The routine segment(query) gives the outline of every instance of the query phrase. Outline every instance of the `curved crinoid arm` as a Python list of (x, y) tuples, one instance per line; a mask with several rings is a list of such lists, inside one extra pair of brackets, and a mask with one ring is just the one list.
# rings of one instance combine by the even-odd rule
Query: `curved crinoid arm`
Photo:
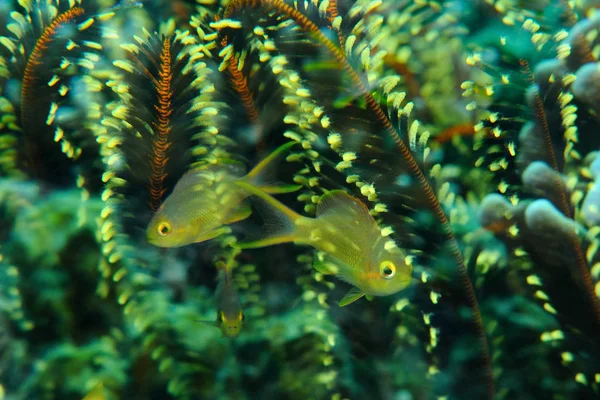
[(13, 142), (16, 151), (2, 157), (9, 170), (11, 164), (15, 164), (28, 173), (52, 182), (63, 182), (72, 178), (72, 160), (78, 159), (84, 150), (90, 150), (86, 157), (90, 164), (98, 150), (91, 134), (81, 122), (87, 112), (84, 99), (91, 90), (81, 77), (89, 73), (103, 48), (101, 41), (105, 37), (102, 31), (102, 22), (112, 17), (113, 12), (101, 13), (94, 9), (85, 9), (77, 2), (48, 2), (34, 1), (20, 3), (19, 7), (11, 12), (1, 39), (2, 74), (3, 96), (0, 101), (3, 105), (2, 143)]

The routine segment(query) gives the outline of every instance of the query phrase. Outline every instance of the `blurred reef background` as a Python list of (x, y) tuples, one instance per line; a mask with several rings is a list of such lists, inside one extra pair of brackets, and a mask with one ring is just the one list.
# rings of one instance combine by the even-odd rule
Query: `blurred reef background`
[[(390, 399), (600, 399), (600, 11), (596, 0), (304, 0), (158, 0), (154, 1), (70, 0), (0, 0), (0, 399)], [(393, 295), (337, 306), (350, 285), (313, 269), (314, 249), (290, 244), (234, 253), (230, 245), (261, 230), (262, 218), (256, 212), (214, 240), (166, 250), (148, 244), (145, 231), (154, 212), (189, 168), (235, 163), (249, 170), (278, 146), (290, 141), (298, 142), (276, 169), (277, 180), (303, 188), (277, 198), (302, 215), (313, 216), (321, 194), (339, 188), (362, 200), (385, 232), (413, 260), (413, 279), (408, 288)], [(239, 337), (231, 340), (205, 321), (216, 321), (217, 266), (229, 261), (246, 319)]]

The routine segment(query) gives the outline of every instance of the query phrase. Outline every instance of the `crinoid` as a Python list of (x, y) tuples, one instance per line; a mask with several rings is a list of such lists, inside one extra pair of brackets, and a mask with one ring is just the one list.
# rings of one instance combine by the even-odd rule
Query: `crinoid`
[[(541, 355), (551, 367), (543, 366), (548, 380), (581, 398), (595, 397), (598, 393), (598, 368), (593, 365), (599, 351), (598, 337), (600, 326), (600, 284), (598, 280), (597, 255), (598, 241), (595, 215), (594, 162), (598, 141), (593, 133), (599, 123), (587, 89), (596, 78), (587, 73), (597, 62), (598, 40), (598, 18), (582, 18), (583, 10), (565, 2), (557, 2), (560, 17), (568, 21), (569, 28), (554, 24), (550, 16), (520, 12), (516, 7), (505, 10), (504, 23), (518, 26), (530, 36), (532, 52), (530, 56), (515, 57), (515, 43), (503, 40), (499, 48), (504, 66), (491, 66), (478, 51), (468, 57), (467, 62), (480, 68), (493, 77), (487, 85), (490, 102), (487, 114), (477, 127), (479, 139), (476, 146), (485, 153), (476, 163), (495, 173), (498, 193), (488, 195), (482, 205), (481, 222), (507, 245), (510, 254), (509, 266), (527, 285), (527, 294), (547, 312), (551, 324), (540, 324), (537, 338), (543, 345)], [(464, 88), (480, 102), (485, 101), (478, 94), (487, 93), (480, 83), (468, 82)], [(532, 334), (528, 328), (522, 332), (519, 341)], [(569, 382), (563, 382), (564, 375), (572, 377)]]
[[(463, 287), (463, 300), (472, 310), (471, 322), (478, 341), (488, 396), (494, 396), (493, 381), (487, 340), (475, 293), (460, 250), (441, 201), (445, 195), (434, 190), (425, 161), (429, 151), (426, 145), (428, 133), (422, 130), (418, 122), (409, 120), (413, 103), (403, 104), (406, 94), (397, 84), (403, 80), (383, 68), (385, 51), (374, 52), (383, 38), (375, 34), (383, 19), (378, 13), (379, 3), (359, 2), (338, 6), (336, 2), (299, 3), (292, 5), (278, 0), (250, 1), (230, 1), (218, 23), (220, 35), (214, 44), (222, 47), (223, 64), (232, 65), (230, 59), (244, 59), (244, 67), (252, 71), (268, 67), (281, 88), (281, 101), (287, 112), (283, 119), (288, 126), (283, 135), (301, 143), (305, 151), (292, 158), (303, 160), (310, 167), (297, 174), (295, 181), (306, 186), (306, 192), (299, 198), (308, 202), (306, 210), (313, 210), (319, 192), (337, 179), (337, 185), (350, 185), (371, 204), (372, 213), (389, 223), (396, 222), (384, 232), (405, 232), (418, 213), (430, 214), (437, 222), (440, 251), (443, 247), (453, 261), (456, 273)], [(398, 181), (407, 179), (407, 188), (401, 188)], [(253, 77), (251, 72), (247, 78), (253, 88)], [(432, 337), (433, 349), (438, 341)], [(389, 240), (390, 246), (396, 246), (395, 241)], [(322, 147), (326, 140), (329, 148)]]
[(83, 84), (86, 80), (81, 76), (94, 76), (90, 67), (103, 49), (101, 41), (108, 35), (100, 25), (113, 16), (112, 12), (98, 13), (95, 7), (84, 9), (79, 2), (52, 2), (33, 1), (21, 2), (17, 10), (11, 12), (6, 25), (6, 36), (2, 36), (2, 67), (3, 103), (2, 146), (3, 152), (1, 165), (5, 174), (24, 173), (55, 183), (65, 183), (73, 179), (73, 160), (78, 159), (85, 149), (89, 152), (80, 162), (88, 167), (80, 170), (88, 171), (97, 153), (97, 146), (86, 127), (78, 123), (90, 114), (83, 100), (90, 92), (90, 88)]

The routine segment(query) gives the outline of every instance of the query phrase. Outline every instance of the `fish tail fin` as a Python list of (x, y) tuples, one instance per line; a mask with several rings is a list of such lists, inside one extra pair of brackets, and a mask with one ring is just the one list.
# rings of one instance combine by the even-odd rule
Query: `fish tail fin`
[(302, 185), (286, 185), (276, 181), (273, 177), (275, 168), (279, 159), (281, 159), (296, 142), (289, 142), (280, 146), (260, 162), (242, 179), (250, 184), (259, 188), (263, 191), (269, 194), (277, 194), (294, 192), (300, 189)]
[(237, 243), (236, 247), (243, 249), (264, 247), (282, 243), (294, 242), (300, 238), (296, 222), (303, 217), (295, 212), (260, 189), (244, 181), (239, 181), (235, 183), (254, 196), (253, 199), (256, 206), (264, 221), (264, 225), (263, 230), (258, 238), (253, 240)]

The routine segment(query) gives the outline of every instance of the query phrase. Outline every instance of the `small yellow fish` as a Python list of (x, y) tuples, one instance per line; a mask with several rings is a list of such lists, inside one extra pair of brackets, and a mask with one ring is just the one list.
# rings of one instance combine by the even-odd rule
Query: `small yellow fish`
[(299, 189), (298, 185), (271, 186), (264, 177), (275, 160), (284, 155), (295, 142), (290, 142), (279, 147), (245, 176), (242, 166), (232, 163), (206, 166), (188, 171), (177, 183), (173, 191), (155, 213), (147, 228), (147, 239), (151, 244), (161, 247), (178, 247), (212, 239), (232, 231), (227, 225), (247, 218), (251, 213), (250, 205), (244, 200), (250, 195), (244, 188), (234, 184), (238, 182), (244, 182), (251, 186), (258, 186), (264, 191), (271, 194), (292, 192)]
[(235, 338), (240, 334), (244, 319), (244, 315), (238, 293), (233, 282), (231, 268), (227, 267), (219, 271), (219, 282), (215, 294), (217, 309), (217, 318), (216, 325), (221, 331), (224, 337)]
[(240, 334), (245, 317), (242, 308), (239, 296), (232, 278), (232, 269), (233, 261), (241, 249), (233, 249), (233, 250), (227, 261), (220, 261), (216, 264), (218, 271), (218, 282), (215, 294), (215, 300), (217, 312), (217, 317), (216, 322), (211, 321), (197, 320), (208, 325), (214, 326), (220, 329), (223, 337), (234, 338)]
[(381, 229), (370, 214), (368, 208), (359, 200), (340, 190), (331, 191), (324, 194), (317, 205), (316, 218), (305, 217), (296, 213), (263, 191), (244, 182), (236, 183), (262, 200), (259, 209), (265, 208), (266, 222), (269, 230), (259, 240), (236, 244), (240, 249), (257, 248), (280, 243), (291, 242), (309, 245), (325, 253), (315, 264), (315, 268), (324, 274), (332, 274), (354, 286), (340, 302), (340, 306), (345, 306), (364, 296), (383, 296), (395, 293), (405, 288), (410, 283), (412, 268), (409, 260), (390, 238), (383, 237)]

